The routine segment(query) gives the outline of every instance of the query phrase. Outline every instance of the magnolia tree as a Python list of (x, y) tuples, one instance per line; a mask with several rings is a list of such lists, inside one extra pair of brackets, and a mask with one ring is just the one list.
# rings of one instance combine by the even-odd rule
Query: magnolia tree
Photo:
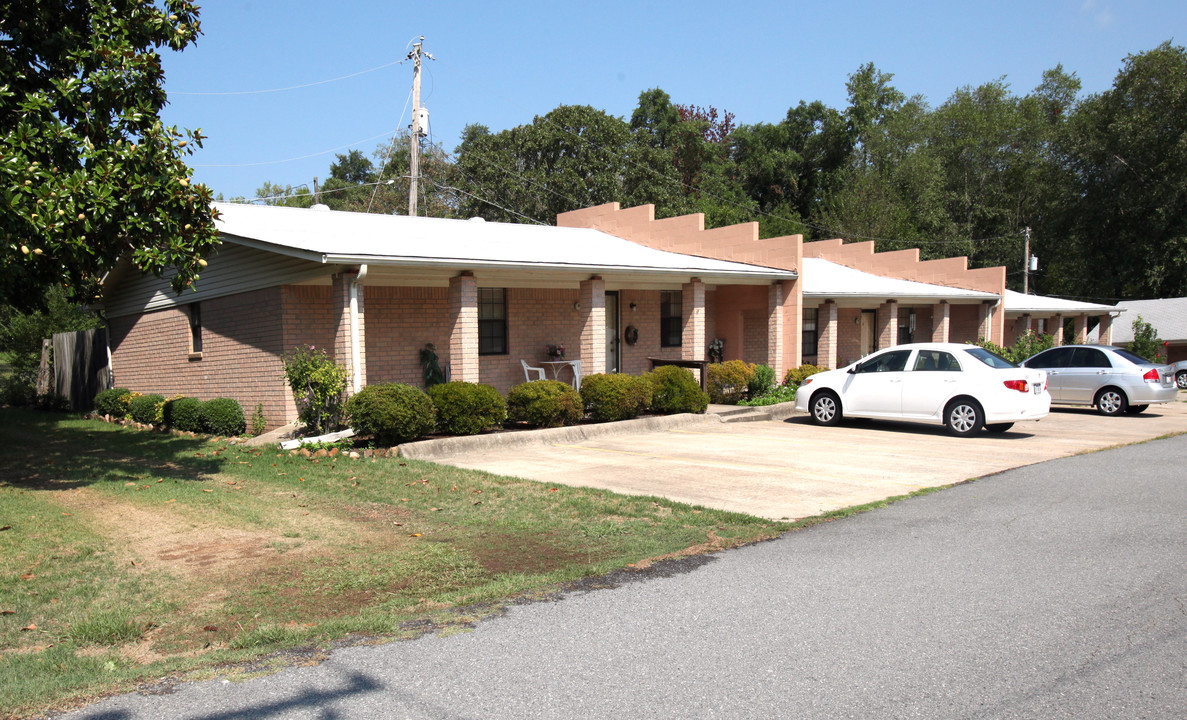
[(137, 269), (158, 274), (174, 268), (173, 288), (179, 292), (196, 280), (205, 256), (217, 242), (209, 188), (191, 182), (185, 160), (203, 140), (201, 133), (163, 125), (158, 115), (167, 101), (159, 48), (181, 51), (199, 36), (198, 7), (187, 0), (77, 0), (69, 3), (38, 0), (0, 0), (0, 208), (0, 301), (27, 306), (47, 285), (61, 285), (77, 302), (95, 299), (100, 278), (126, 255)]

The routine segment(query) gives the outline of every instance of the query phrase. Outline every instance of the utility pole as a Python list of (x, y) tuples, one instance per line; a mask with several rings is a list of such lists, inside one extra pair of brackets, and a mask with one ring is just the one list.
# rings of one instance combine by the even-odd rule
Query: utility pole
[(412, 59), (414, 63), (414, 68), (412, 110), (412, 117), (410, 137), (410, 181), (408, 211), (408, 216), (416, 216), (418, 212), (418, 191), (420, 143), (420, 139), (427, 131), (421, 123), (423, 111), (420, 105), (420, 95), (422, 56), (426, 56), (432, 59), (431, 55), (422, 52), (424, 36), (420, 36), (420, 41), (415, 44), (406, 59)]
[(1031, 263), (1030, 249), (1030, 243), (1031, 229), (1026, 226), (1025, 231), (1024, 258), (1024, 271), (1023, 294), (1028, 294), (1029, 286), (1029, 275)]

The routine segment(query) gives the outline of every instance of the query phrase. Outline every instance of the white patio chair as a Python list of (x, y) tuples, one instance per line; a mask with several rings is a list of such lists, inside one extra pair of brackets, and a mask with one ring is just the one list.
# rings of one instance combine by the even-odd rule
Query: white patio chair
[(581, 360), (577, 359), (572, 361), (571, 367), (574, 375), (574, 381), (573, 385), (575, 390), (580, 391), (582, 370), (581, 365)]
[(541, 367), (529, 366), (525, 360), (521, 359), (521, 363), (525, 374), (525, 381), (529, 382), (533, 381), (531, 374), (533, 373), (537, 374), (536, 380), (546, 380), (545, 369)]

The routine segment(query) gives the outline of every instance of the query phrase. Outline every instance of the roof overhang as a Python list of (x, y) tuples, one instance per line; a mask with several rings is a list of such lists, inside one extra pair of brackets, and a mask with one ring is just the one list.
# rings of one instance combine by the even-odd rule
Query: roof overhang
[(830, 300), (842, 307), (868, 306), (872, 303), (896, 302), (900, 304), (933, 304), (944, 302), (951, 304), (979, 304), (985, 302), (996, 302), (1001, 298), (995, 293), (880, 276), (819, 258), (804, 258), (804, 303), (809, 306)]

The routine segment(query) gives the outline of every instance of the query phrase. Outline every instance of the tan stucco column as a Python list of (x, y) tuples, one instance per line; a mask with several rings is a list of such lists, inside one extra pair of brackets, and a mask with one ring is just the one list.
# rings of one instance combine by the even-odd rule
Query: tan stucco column
[(579, 301), (582, 326), (580, 356), (582, 375), (602, 374), (606, 372), (606, 325), (605, 302), (605, 281), (599, 276), (595, 276), (580, 283)]
[(838, 336), (839, 328), (837, 306), (835, 301), (827, 300), (818, 307), (817, 318), (817, 365), (832, 368), (837, 368)]
[(685, 360), (706, 360), (705, 295), (705, 285), (701, 280), (694, 278), (682, 286), (682, 306), (683, 324), (681, 358)]
[(993, 301), (983, 301), (979, 307), (978, 340), (984, 339), (1003, 344), (1000, 340), (994, 340), (992, 331), (993, 309)]
[(1106, 314), (1099, 317), (1099, 329), (1098, 334), (1100, 344), (1108, 345), (1112, 344), (1112, 329), (1113, 315)]
[(1051, 321), (1054, 325), (1052, 333), (1054, 340), (1054, 344), (1058, 346), (1064, 344), (1064, 319), (1062, 314), (1057, 314)]
[(784, 364), (784, 345), (785, 341), (784, 326), (784, 290), (782, 282), (774, 282), (768, 289), (767, 327), (768, 327), (766, 363), (774, 370), (776, 378), (782, 378), (785, 371)]
[(898, 302), (892, 299), (879, 306), (877, 310), (877, 349), (881, 349), (898, 345), (898, 316), (899, 307)]
[[(335, 363), (347, 370), (347, 395), (352, 394), (356, 384), (353, 367), (354, 338), (356, 333), (352, 332), (351, 315), (351, 286), (358, 276), (356, 271), (333, 274), (332, 279), (332, 294), (336, 324), (333, 354)], [(360, 360), (360, 370), (357, 384), (361, 389), (366, 383), (365, 321), (363, 287), (357, 289), (357, 332)]]
[(933, 305), (932, 320), (931, 341), (945, 343), (949, 342), (950, 325), (950, 313), (951, 305), (946, 301), (941, 301), (940, 303)]
[(785, 280), (781, 282), (783, 299), (783, 369), (777, 377), (781, 378), (786, 369), (799, 366), (803, 363), (802, 342), (803, 300), (802, 283), (798, 277), (794, 280)]
[(1076, 315), (1074, 327), (1074, 344), (1082, 344), (1086, 342), (1087, 336), (1087, 330), (1088, 316), (1085, 314)]
[(1024, 314), (1022, 317), (1022, 335), (1031, 333), (1033, 329), (1032, 318), (1030, 314)]
[(466, 271), (450, 279), (449, 291), (450, 315), (449, 357), (451, 380), (469, 382), (479, 382), (478, 329), (478, 304), (476, 279), (471, 272)]

